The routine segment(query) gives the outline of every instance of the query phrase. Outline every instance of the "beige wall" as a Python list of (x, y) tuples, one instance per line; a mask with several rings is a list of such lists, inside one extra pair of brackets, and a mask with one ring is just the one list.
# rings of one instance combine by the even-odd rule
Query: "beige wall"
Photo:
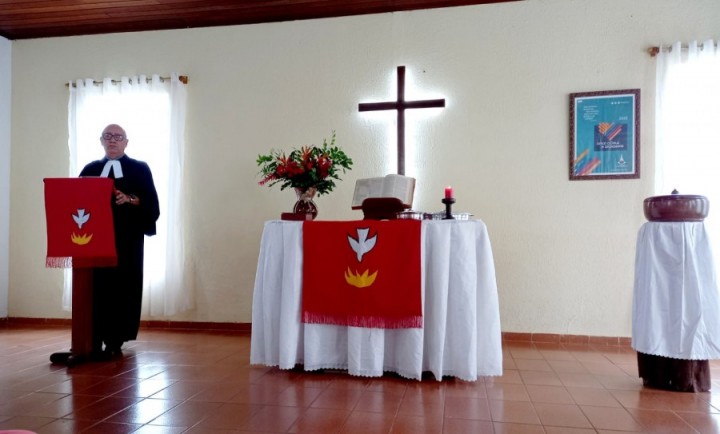
[[(418, 179), (415, 209), (438, 211), (445, 184), (455, 187), (458, 210), (467, 211), (486, 222), (494, 249), (503, 331), (620, 336), (630, 336), (635, 236), (643, 221), (642, 200), (652, 194), (654, 60), (644, 50), (660, 43), (719, 37), (720, 1), (694, 0), (691, 11), (683, 0), (529, 0), (510, 3), (331, 19), (232, 27), (13, 41), (12, 143), (9, 314), (14, 317), (68, 317), (60, 308), (62, 272), (44, 268), (45, 243), (42, 177), (65, 176), (67, 153), (67, 80), (176, 71), (190, 76), (186, 179), (191, 186), (184, 194), (191, 226), (188, 232), (197, 308), (170, 319), (196, 321), (250, 322), (253, 281), (263, 223), (289, 209), (294, 200), (292, 192), (258, 187), (255, 157), (273, 147), (318, 143), (336, 129), (339, 142), (356, 161), (355, 168), (332, 194), (317, 199), (321, 219), (359, 219), (359, 212), (349, 209), (355, 179), (394, 171), (394, 116), (358, 114), (357, 103), (394, 98), (396, 65), (407, 65), (409, 82), (408, 99), (444, 96), (448, 106), (430, 115), (408, 112), (408, 122), (421, 117), (415, 140), (419, 159), (407, 162)], [(568, 181), (568, 93), (629, 88), (641, 88), (641, 180)]]
[(8, 301), (9, 279), (8, 273), (9, 261), (9, 231), (10, 161), (10, 126), (11, 118), (10, 114), (11, 82), (11, 42), (4, 38), (0, 37), (0, 319), (8, 316)]

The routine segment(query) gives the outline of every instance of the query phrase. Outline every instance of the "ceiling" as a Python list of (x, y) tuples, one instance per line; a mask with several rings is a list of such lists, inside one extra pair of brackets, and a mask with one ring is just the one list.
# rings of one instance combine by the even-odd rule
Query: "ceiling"
[(520, 0), (206, 0), (0, 0), (0, 36), (12, 40), (139, 31), (207, 27), (298, 20), (425, 9), (515, 1)]

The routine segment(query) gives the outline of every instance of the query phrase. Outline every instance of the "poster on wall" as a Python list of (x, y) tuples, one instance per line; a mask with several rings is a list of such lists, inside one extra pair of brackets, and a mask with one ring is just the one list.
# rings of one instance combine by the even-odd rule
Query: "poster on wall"
[(575, 93), (570, 94), (570, 143), (569, 176), (570, 180), (619, 179), (640, 178), (639, 161), (639, 131), (640, 89), (621, 90)]

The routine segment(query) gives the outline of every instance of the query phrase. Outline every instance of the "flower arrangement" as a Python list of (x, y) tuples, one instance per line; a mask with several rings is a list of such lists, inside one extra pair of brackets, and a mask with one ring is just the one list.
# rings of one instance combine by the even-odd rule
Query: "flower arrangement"
[(341, 180), (339, 174), (351, 169), (353, 161), (339, 147), (335, 146), (335, 133), (333, 130), (330, 144), (324, 138), (322, 146), (304, 146), (299, 149), (294, 149), (288, 154), (282, 151), (272, 150), (268, 155), (259, 155), (256, 161), (259, 167), (262, 180), (258, 184), (272, 186), (279, 183), (281, 190), (291, 187), (305, 191), (310, 188), (316, 188), (318, 196), (331, 192), (335, 186), (334, 180)]

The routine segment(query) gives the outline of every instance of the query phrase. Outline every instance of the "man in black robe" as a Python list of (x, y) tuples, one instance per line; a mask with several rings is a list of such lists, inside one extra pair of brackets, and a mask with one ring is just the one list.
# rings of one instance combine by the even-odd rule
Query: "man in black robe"
[[(118, 263), (116, 267), (98, 267), (93, 270), (93, 354), (107, 358), (121, 355), (121, 347), (124, 342), (136, 339), (139, 327), (141, 313), (143, 280), (144, 236), (155, 235), (159, 209), (158, 198), (149, 166), (145, 162), (133, 159), (124, 154), (128, 139), (124, 128), (112, 123), (103, 130), (100, 140), (105, 152), (105, 158), (86, 164), (79, 176), (96, 176), (114, 178), (114, 195), (112, 206)], [(106, 346), (103, 352), (102, 343)]]

